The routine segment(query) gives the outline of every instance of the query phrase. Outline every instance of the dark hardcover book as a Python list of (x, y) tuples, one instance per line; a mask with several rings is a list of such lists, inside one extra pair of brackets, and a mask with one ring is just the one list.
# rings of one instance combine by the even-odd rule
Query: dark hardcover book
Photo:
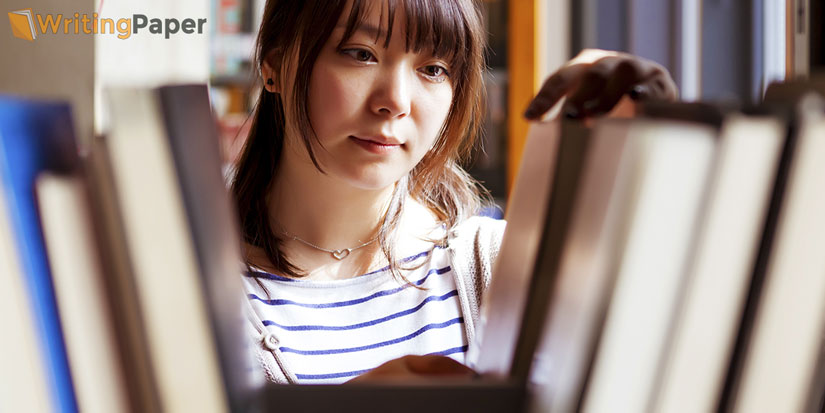
[(243, 297), (238, 275), (244, 270), (241, 259), (239, 230), (235, 211), (222, 175), (218, 133), (209, 102), (207, 87), (203, 85), (166, 86), (157, 90), (166, 130), (176, 168), (198, 264), (198, 268), (217, 343), (222, 374), (230, 405), (234, 410), (246, 404), (251, 388), (247, 371), (243, 368), (248, 362), (248, 350), (240, 338), (244, 337), (241, 296)]

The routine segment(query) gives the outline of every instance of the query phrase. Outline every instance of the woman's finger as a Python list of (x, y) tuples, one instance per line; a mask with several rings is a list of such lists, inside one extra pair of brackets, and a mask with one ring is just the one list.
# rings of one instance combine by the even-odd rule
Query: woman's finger
[(580, 117), (596, 116), (610, 112), (616, 105), (620, 101), (622, 97), (633, 89), (634, 85), (639, 83), (641, 79), (645, 74), (636, 62), (630, 59), (621, 59), (609, 67), (607, 78), (602, 89), (597, 94), (586, 96), (585, 100), (578, 98), (569, 100), (573, 103), (578, 104), (573, 111), (577, 111)]
[(635, 85), (633, 89), (629, 92), (629, 96), (633, 99), (638, 101), (649, 100), (660, 100), (673, 101), (678, 98), (678, 89), (674, 81), (665, 73), (658, 73), (646, 80)]
[[(582, 76), (581, 81), (575, 89), (571, 91), (567, 99), (565, 109), (565, 115), (574, 118), (584, 116), (589, 113), (593, 112), (596, 107), (601, 105), (601, 99), (605, 98), (605, 94), (612, 81), (620, 71), (625, 78), (624, 81), (631, 81), (636, 77), (635, 70), (628, 64), (623, 64), (623, 58), (615, 56), (611, 56), (603, 58), (592, 64)], [(620, 70), (620, 66), (624, 68), (624, 70)]]
[(528, 107), (524, 115), (529, 121), (539, 119), (560, 100), (567, 96), (564, 111), (566, 116), (575, 118), (598, 115), (610, 112), (626, 93), (636, 100), (656, 99), (667, 100), (675, 100), (678, 96), (678, 88), (663, 66), (651, 61), (620, 53), (606, 54), (590, 62), (572, 64), (562, 68), (547, 79)]
[(571, 90), (577, 86), (580, 81), (581, 76), (587, 69), (589, 65), (581, 64), (575, 64), (561, 68), (546, 80), (537, 94), (530, 103), (525, 111), (524, 116), (529, 120), (535, 120), (540, 118)]
[(472, 378), (478, 375), (472, 369), (448, 357), (435, 355), (418, 356), (413, 354), (386, 362), (366, 373), (352, 379), (347, 383), (360, 383), (399, 379), (404, 380), (411, 380), (420, 379), (429, 376), (448, 376), (458, 378)]
[(439, 375), (462, 376), (470, 377), (475, 376), (475, 372), (468, 367), (448, 357), (431, 355), (425, 356), (409, 356), (405, 357), (407, 365), (410, 371), (417, 374), (428, 375)]

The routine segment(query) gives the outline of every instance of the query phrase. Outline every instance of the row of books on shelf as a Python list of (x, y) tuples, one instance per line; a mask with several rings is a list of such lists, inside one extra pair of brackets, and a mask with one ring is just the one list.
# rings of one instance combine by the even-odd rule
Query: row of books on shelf
[(222, 173), (217, 134), (205, 85), (119, 90), (107, 94), (112, 124), (106, 136), (94, 138), (86, 154), (79, 156), (68, 104), (30, 101), (14, 97), (0, 97), (0, 322), (8, 332), (0, 346), (0, 411), (118, 412), (123, 411), (216, 411), (243, 410), (253, 383), (247, 369), (243, 337), (240, 247), (236, 222)]
[(773, 84), (760, 106), (737, 110), (703, 103), (650, 103), (638, 119), (600, 119), (591, 130), (567, 121), (533, 125), (507, 212), (508, 226), (482, 312), (481, 340), (468, 356), (475, 360), (475, 368), (486, 375), (529, 383), (530, 405), (534, 411), (641, 412), (678, 412), (727, 411), (746, 412), (821, 411), (825, 389), (825, 363), (822, 338), (825, 333), (825, 193), (825, 101), (813, 83)]
[(773, 85), (763, 105), (739, 110), (701, 103), (648, 104), (637, 119), (599, 119), (591, 129), (566, 120), (533, 125), (506, 215), (508, 225), (482, 306), (482, 323), (467, 358), (483, 379), (474, 383), (441, 383), (373, 388), (368, 385), (293, 387), (272, 385), (261, 393), (243, 330), (239, 231), (221, 167), (218, 135), (205, 85), (111, 90), (106, 97), (112, 122), (105, 136), (95, 137), (84, 154), (79, 155), (67, 105), (0, 96), (0, 321), (12, 334), (0, 344), (0, 411), (243, 411), (261, 404), (286, 410), (363, 409), (363, 402), (352, 395), (367, 395), (376, 410), (410, 411), (414, 408), (456, 405), (480, 411), (745, 411), (803, 411), (820, 409), (825, 388), (825, 360), (821, 359), (825, 312), (825, 193), (818, 184), (825, 173), (825, 98), (810, 84)]

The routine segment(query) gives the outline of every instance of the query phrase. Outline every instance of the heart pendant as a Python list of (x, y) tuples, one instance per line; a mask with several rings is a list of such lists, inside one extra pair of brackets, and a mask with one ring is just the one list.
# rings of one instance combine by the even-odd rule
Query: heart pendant
[(336, 250), (331, 253), (334, 258), (338, 260), (341, 260), (345, 258), (349, 255), (351, 250), (349, 249), (345, 249), (341, 250)]

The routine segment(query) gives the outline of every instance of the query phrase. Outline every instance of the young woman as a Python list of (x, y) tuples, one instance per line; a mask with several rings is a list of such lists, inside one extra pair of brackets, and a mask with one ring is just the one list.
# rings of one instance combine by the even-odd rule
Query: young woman
[[(471, 0), (310, 0), (304, 1), (268, 0), (258, 38), (257, 58), (264, 84), (232, 186), (240, 216), (249, 271), (245, 279), (257, 357), (270, 380), (278, 382), (337, 383), (357, 377), (428, 374), (472, 374), (461, 363), (474, 334), (481, 294), (487, 284), (504, 228), (504, 222), (474, 216), (486, 202), (483, 189), (458, 166), (474, 145), (483, 114), (484, 33), (478, 4)], [(584, 116), (607, 111), (628, 91), (638, 96), (674, 94), (671, 80), (659, 66), (631, 57), (615, 54), (591, 64), (570, 65), (550, 78), (525, 115), (537, 118), (563, 96), (569, 96), (568, 116)]]

